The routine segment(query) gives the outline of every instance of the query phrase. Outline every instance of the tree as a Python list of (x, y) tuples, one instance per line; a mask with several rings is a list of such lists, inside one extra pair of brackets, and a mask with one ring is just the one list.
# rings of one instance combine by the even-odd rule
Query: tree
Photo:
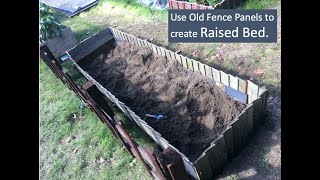
[(44, 4), (42, 2), (40, 5), (40, 41), (45, 41), (55, 36), (61, 36), (61, 28), (65, 27), (62, 25), (56, 20), (51, 12), (49, 12), (50, 8)]

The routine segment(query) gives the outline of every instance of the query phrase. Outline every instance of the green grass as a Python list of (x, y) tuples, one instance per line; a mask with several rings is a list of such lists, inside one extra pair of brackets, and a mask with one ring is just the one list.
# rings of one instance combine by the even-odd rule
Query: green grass
[(239, 9), (265, 9), (273, 7), (280, 1), (278, 0), (247, 0), (243, 5), (238, 8)]
[[(52, 11), (57, 20), (64, 25), (70, 27), (73, 31), (75, 35), (76, 39), (80, 41), (87, 38), (103, 29), (113, 24), (109, 20), (111, 16), (117, 15), (118, 19), (124, 19), (127, 17), (134, 17), (142, 19), (155, 20), (167, 21), (167, 15), (168, 11), (167, 9), (162, 11), (157, 10), (153, 10), (146, 6), (141, 5), (134, 1), (122, 0), (102, 0), (99, 4), (71, 18), (66, 17), (61, 13), (57, 11), (53, 10)], [(127, 21), (122, 23), (128, 23)]]
[(167, 17), (168, 9), (162, 10), (163, 11), (157, 10), (153, 10), (149, 7), (138, 3), (137, 2), (136, 0), (104, 0), (101, 2), (107, 2), (115, 6), (121, 7), (122, 8), (126, 8), (128, 11), (133, 12), (140, 16), (144, 16), (148, 17), (152, 16), (156, 18), (162, 18), (165, 20)]
[[(121, 145), (112, 135), (106, 125), (102, 124), (96, 115), (82, 103), (80, 99), (61, 82), (54, 75), (42, 60), (40, 63), (40, 179), (124, 179), (131, 177), (130, 179), (151, 179), (138, 161), (135, 166), (129, 166), (133, 159)], [(151, 142), (142, 131), (135, 130), (134, 135), (139, 137), (139, 142), (144, 143), (149, 143)], [(69, 115), (74, 113), (78, 115), (78, 121), (74, 122), (67, 121)], [(65, 143), (68, 138), (72, 139), (69, 143)], [(98, 162), (100, 159), (104, 159), (103, 163)], [(134, 129), (134, 126), (129, 129)]]

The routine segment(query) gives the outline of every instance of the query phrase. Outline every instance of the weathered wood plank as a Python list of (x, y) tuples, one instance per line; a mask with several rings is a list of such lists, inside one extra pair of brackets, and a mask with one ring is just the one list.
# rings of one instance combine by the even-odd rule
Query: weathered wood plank
[(166, 166), (167, 170), (168, 170), (171, 177), (171, 179), (175, 180), (182, 179), (188, 179), (188, 175), (184, 166), (184, 163), (182, 158), (180, 154), (170, 147), (168, 147), (160, 154), (160, 158), (162, 162), (162, 164)]
[(233, 128), (234, 148), (234, 155), (237, 155), (242, 149), (244, 145), (247, 138), (247, 111), (244, 111), (239, 115), (238, 120), (231, 124), (232, 128)]
[(239, 154), (241, 147), (241, 135), (242, 137), (241, 125), (239, 121), (239, 119), (236, 119), (230, 126), (232, 127), (233, 135), (233, 154), (235, 157), (238, 153)]
[(226, 164), (228, 159), (227, 156), (227, 151), (223, 135), (221, 135), (215, 142), (213, 146), (210, 147), (206, 153), (208, 157), (210, 164), (211, 170), (213, 175), (217, 175), (222, 169), (225, 164)]
[(181, 64), (182, 64), (181, 56), (182, 58), (182, 56), (178, 54), (175, 55), (177, 56), (175, 56), (177, 61)]
[(221, 80), (220, 71), (219, 71), (214, 68), (212, 68), (213, 81), (214, 80), (217, 82), (221, 82)]
[(112, 31), (114, 35), (114, 37), (118, 38), (119, 40), (119, 34), (117, 30), (113, 29), (112, 30)]
[(142, 45), (145, 47), (147, 47), (147, 41), (145, 40), (140, 40), (142, 41)]
[(162, 55), (163, 56), (161, 48), (158, 46), (156, 46), (156, 50), (157, 48), (158, 55)]
[(168, 59), (172, 59), (170, 55), (170, 54), (169, 50), (165, 49), (165, 55), (167, 58)]
[(228, 158), (230, 161), (234, 156), (234, 152), (233, 137), (233, 133), (232, 126), (228, 126), (226, 130), (222, 133), (224, 135), (224, 139), (225, 141), (226, 147)]
[(129, 42), (131, 42), (130, 35), (126, 33), (124, 33), (125, 39)]
[(262, 99), (261, 108), (260, 118), (261, 116), (261, 122), (263, 122), (265, 118), (264, 119), (266, 109), (268, 94), (268, 92), (266, 88), (265, 87), (261, 87), (260, 89), (259, 87), (259, 95)]
[(186, 68), (188, 69), (186, 58), (187, 57), (181, 56), (182, 65)]
[(244, 119), (246, 118), (244, 114), (244, 117), (242, 112), (242, 115), (230, 124), (229, 126), (232, 127), (233, 137), (233, 155), (235, 156), (239, 154), (242, 148), (243, 142), (243, 141), (245, 134)]
[(203, 63), (199, 62), (198, 61), (199, 69), (202, 75), (203, 74), (205, 76), (206, 76), (205, 67)]
[[(250, 136), (252, 133), (254, 129), (254, 105), (252, 104), (250, 105), (249, 106), (246, 111), (247, 111), (247, 132), (248, 130), (247, 134), (249, 134), (246, 136)], [(250, 137), (246, 138), (249, 139), (249, 138)]]
[(119, 31), (119, 35), (121, 35), (119, 37), (122, 41), (125, 40), (123, 33), (124, 32)]
[(140, 47), (142, 47), (142, 40), (140, 39), (136, 39), (137, 41), (137, 45)]
[(175, 53), (171, 51), (169, 51), (171, 58), (171, 59), (176, 60)]
[(165, 53), (165, 48), (161, 47), (160, 48), (162, 57), (163, 56), (167, 55)]
[(152, 50), (152, 44), (149, 42), (147, 42), (148, 47)]
[(158, 139), (156, 138), (156, 134), (153, 129), (152, 129), (148, 126), (147, 126), (144, 124), (140, 123), (141, 126), (139, 126), (143, 128), (141, 129), (145, 129), (144, 130), (154, 141), (158, 143)]
[(210, 179), (214, 176), (213, 175), (212, 171), (210, 167), (210, 162), (208, 155), (204, 153), (200, 159), (194, 164), (197, 170), (198, 174), (201, 180), (202, 179)]
[(205, 66), (206, 75), (209, 79), (213, 79), (212, 70), (212, 68), (210, 66), (206, 65)]
[(131, 42), (130, 35), (126, 33), (125, 34), (126, 38), (128, 42)]
[(259, 98), (255, 100), (252, 104), (253, 104), (253, 125), (254, 129), (256, 129), (260, 126), (261, 118), (262, 103), (262, 99), (260, 96)]
[(239, 84), (238, 90), (242, 92), (243, 93), (247, 94), (247, 81), (243, 80), (239, 78), (238, 80), (240, 81), (238, 82)]
[(122, 37), (124, 41), (127, 41), (127, 38), (125, 33), (123, 32), (121, 32)]
[(139, 46), (138, 41), (139, 40), (135, 37), (133, 36), (129, 36), (131, 37), (131, 41), (137, 46)]
[(258, 91), (259, 87), (250, 81), (249, 80), (247, 81), (248, 87), (247, 91), (248, 97), (248, 104), (252, 103), (256, 98), (257, 100), (258, 95)]
[(229, 77), (230, 87), (236, 90), (238, 90), (238, 85), (239, 87), (238, 82), (238, 78), (233, 76), (229, 74)]
[(229, 78), (228, 74), (227, 74), (222, 71), (220, 71), (221, 79), (221, 83), (225, 85), (229, 86)]
[(193, 66), (192, 60), (188, 58), (186, 58), (188, 69), (192, 70), (193, 71), (194, 71)]
[(157, 46), (153, 44), (151, 44), (153, 52), (158, 55), (159, 55), (159, 52), (157, 50)]
[(198, 61), (194, 60), (192, 60), (193, 64), (193, 66), (194, 72), (199, 71), (199, 65)]

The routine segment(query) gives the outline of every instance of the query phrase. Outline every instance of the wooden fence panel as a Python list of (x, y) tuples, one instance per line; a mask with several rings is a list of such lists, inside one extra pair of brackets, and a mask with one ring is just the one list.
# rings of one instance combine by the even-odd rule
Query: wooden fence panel
[(199, 72), (200, 71), (199, 68), (199, 62), (194, 60), (193, 61), (193, 68), (195, 72), (198, 71)]
[(238, 78), (233, 76), (229, 74), (230, 87), (236, 90), (238, 90), (238, 85), (239, 87), (238, 82)]
[(182, 65), (186, 68), (188, 69), (186, 57), (182, 56), (181, 57)]
[(247, 81), (240, 79), (239, 80), (239, 85), (238, 90), (242, 92), (243, 93), (247, 94)]
[(212, 68), (213, 80), (215, 80), (217, 82), (221, 82), (221, 80), (220, 71), (219, 71), (214, 68)]
[(223, 135), (221, 135), (215, 142), (213, 146), (211, 146), (211, 148), (206, 151), (207, 156), (210, 161), (210, 165), (213, 175), (217, 175), (222, 169), (223, 167), (227, 162), (227, 151)]
[(205, 76), (206, 76), (205, 67), (203, 63), (199, 62), (198, 65), (199, 63), (199, 69), (202, 75), (203, 74)]
[(208, 155), (204, 153), (204, 154), (195, 164), (195, 166), (197, 170), (198, 174), (201, 180), (202, 179), (211, 179), (213, 177), (213, 173), (210, 167), (211, 166), (210, 163), (211, 159), (207, 159), (210, 157)]
[(248, 87), (247, 91), (248, 97), (248, 104), (252, 103), (256, 98), (257, 100), (258, 95), (258, 91), (259, 87), (250, 81), (248, 79), (247, 83), (248, 81)]
[(186, 58), (188, 69), (192, 70), (193, 71), (194, 71), (193, 67), (193, 63), (191, 59), (187, 58)]
[(227, 74), (222, 71), (220, 71), (221, 79), (221, 83), (225, 85), (229, 86), (229, 78), (228, 74)]
[(205, 66), (206, 75), (209, 79), (213, 79), (212, 71), (210, 66), (206, 65)]
[(230, 160), (234, 157), (234, 147), (233, 140), (234, 142), (233, 135), (233, 131), (232, 126), (228, 126), (226, 130), (222, 133), (224, 136), (225, 143), (226, 145), (226, 149), (229, 161)]

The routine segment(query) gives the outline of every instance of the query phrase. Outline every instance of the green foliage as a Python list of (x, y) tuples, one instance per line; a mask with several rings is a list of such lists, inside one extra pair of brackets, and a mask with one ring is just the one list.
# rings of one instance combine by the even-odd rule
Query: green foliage
[(41, 2), (39, 12), (40, 10), (40, 39), (41, 41), (45, 41), (55, 36), (61, 36), (61, 28), (65, 27), (63, 26), (55, 19), (53, 15), (50, 11), (50, 8), (44, 4), (43, 5)]
[(218, 3), (222, 1), (220, 0), (190, 0), (187, 2), (201, 4), (207, 6), (214, 6)]
[(264, 9), (276, 6), (276, 4), (280, 1), (278, 0), (247, 0), (249, 1), (245, 1), (239, 8), (240, 9)]

